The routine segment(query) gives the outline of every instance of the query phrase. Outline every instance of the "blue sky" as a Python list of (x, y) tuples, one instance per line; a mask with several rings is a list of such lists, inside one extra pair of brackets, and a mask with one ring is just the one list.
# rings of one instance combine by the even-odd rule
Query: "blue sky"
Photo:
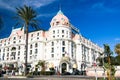
[(40, 26), (41, 27), (44, 29), (48, 30), (50, 26), (50, 24), (49, 24), (53, 16), (57, 13), (59, 9), (59, 5), (61, 4), (61, 8), (63, 13), (67, 16), (72, 24), (80, 30), (81, 35), (92, 41), (96, 43), (100, 46), (103, 47), (103, 44), (106, 43), (110, 45), (113, 51), (115, 44), (120, 42), (120, 5), (120, 0), (0, 0), (0, 16), (2, 16), (4, 22), (4, 26), (0, 32), (0, 38), (8, 37), (10, 35), (12, 28), (15, 24), (16, 21), (12, 18), (15, 16), (16, 12), (16, 7), (19, 7), (25, 5), (25, 4), (33, 7), (36, 11), (38, 15), (37, 18), (40, 23), (41, 23)]

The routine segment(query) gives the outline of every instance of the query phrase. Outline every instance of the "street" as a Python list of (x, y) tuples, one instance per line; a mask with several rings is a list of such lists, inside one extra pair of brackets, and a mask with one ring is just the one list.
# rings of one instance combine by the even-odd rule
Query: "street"
[(67, 75), (65, 76), (41, 76), (32, 78), (18, 77), (14, 76), (8, 77), (4, 77), (0, 78), (0, 80), (93, 80), (95, 78), (93, 77), (81, 76), (69, 75), (70, 76)]

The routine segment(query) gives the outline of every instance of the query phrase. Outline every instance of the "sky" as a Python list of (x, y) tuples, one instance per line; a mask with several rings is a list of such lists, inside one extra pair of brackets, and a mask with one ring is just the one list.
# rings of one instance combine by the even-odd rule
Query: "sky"
[(4, 24), (4, 25), (0, 31), (0, 39), (3, 38), (7, 37), (10, 35), (12, 28), (16, 23), (16, 22), (13, 18), (15, 15), (16, 17), (16, 8), (21, 7), (24, 5), (26, 5), (30, 6), (36, 11), (38, 16), (37, 17), (36, 19), (38, 20), (40, 24), (38, 25), (43, 29), (48, 30), (50, 27), (50, 22), (52, 18), (56, 15), (60, 8), (61, 7), (62, 12), (67, 16), (71, 24), (72, 24), (77, 28), (80, 30), (80, 34), (86, 38), (89, 39), (100, 46), (101, 47), (103, 47), (103, 44), (109, 44), (112, 50), (114, 50), (114, 46), (118, 43), (120, 43), (120, 0), (0, 0), (0, 16), (2, 17)]

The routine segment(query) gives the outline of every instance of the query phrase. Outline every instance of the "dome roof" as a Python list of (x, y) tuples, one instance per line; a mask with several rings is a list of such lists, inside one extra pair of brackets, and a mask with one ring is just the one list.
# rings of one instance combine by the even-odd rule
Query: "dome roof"
[(64, 25), (69, 26), (69, 19), (63, 14), (61, 10), (59, 10), (56, 16), (54, 16), (50, 23), (51, 27), (53, 27), (59, 25)]

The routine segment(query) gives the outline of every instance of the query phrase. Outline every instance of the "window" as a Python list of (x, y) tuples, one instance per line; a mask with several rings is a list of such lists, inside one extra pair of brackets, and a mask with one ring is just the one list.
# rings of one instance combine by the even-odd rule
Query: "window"
[(20, 59), (20, 57), (17, 58)]
[(55, 34), (55, 31), (53, 29), (53, 34)]
[(54, 46), (54, 42), (52, 42), (52, 46)]
[(7, 58), (9, 55), (9, 53), (7, 53)]
[(32, 56), (30, 56), (30, 59), (32, 59)]
[(64, 33), (64, 30), (62, 30), (62, 33)]
[(13, 40), (16, 40), (16, 37), (14, 37)]
[(18, 50), (20, 50), (20, 46), (19, 45)]
[(65, 41), (62, 41), (62, 45), (65, 45)]
[(65, 47), (62, 47), (62, 52), (65, 52)]
[(64, 37), (64, 35), (61, 36)]
[(30, 48), (32, 48), (32, 44), (31, 43)]
[(3, 52), (5, 52), (5, 49), (3, 49)]
[(34, 58), (37, 59), (37, 55), (35, 55)]
[(18, 51), (18, 57), (20, 55), (20, 51)]
[(54, 23), (51, 25), (54, 26)]
[(37, 33), (37, 36), (39, 36), (39, 33)]
[(16, 43), (16, 41), (13, 41), (13, 43)]
[(35, 47), (38, 47), (38, 44), (36, 42)]
[(64, 21), (64, 18), (62, 18), (60, 19)]
[(9, 51), (9, 48), (6, 50)]
[(21, 42), (21, 40), (18, 41)]
[(65, 54), (62, 54), (62, 57), (65, 57)]
[(7, 40), (10, 41), (10, 38)]
[(30, 55), (32, 55), (32, 50), (30, 50)]
[(56, 19), (53, 19), (53, 21), (56, 21)]
[(55, 38), (55, 36), (52, 37)]
[(7, 43), (10, 44), (10, 42)]
[(51, 57), (54, 58), (54, 54), (51, 54)]
[(56, 24), (57, 25), (61, 22), (57, 21)]
[(31, 37), (33, 37), (33, 34), (31, 34)]
[(37, 51), (39, 50), (35, 49), (35, 53), (39, 52)]
[(57, 33), (59, 33), (59, 30), (57, 30)]
[(68, 34), (68, 30), (66, 33)]
[(51, 52), (53, 53), (54, 52), (54, 48), (51, 48)]
[(21, 35), (19, 38), (21, 39)]

